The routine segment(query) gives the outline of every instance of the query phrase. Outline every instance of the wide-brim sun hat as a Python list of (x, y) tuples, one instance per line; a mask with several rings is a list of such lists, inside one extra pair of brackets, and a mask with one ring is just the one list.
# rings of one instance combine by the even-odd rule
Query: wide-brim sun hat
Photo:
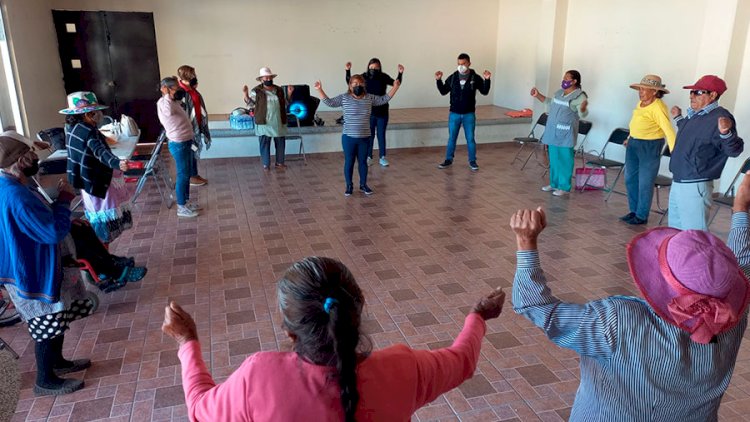
[(259, 76), (255, 79), (260, 82), (262, 78), (265, 77), (269, 76), (273, 78), (274, 78), (278, 75), (273, 73), (269, 67), (261, 67), (259, 71)]
[(733, 252), (718, 238), (709, 232), (697, 230), (682, 230), (659, 227), (635, 236), (627, 246), (627, 258), (632, 278), (646, 300), (660, 318), (690, 333), (692, 341), (707, 345), (716, 335), (732, 329), (743, 316), (750, 300), (750, 285)]
[(68, 108), (59, 111), (60, 114), (82, 114), (98, 110), (102, 110), (110, 107), (99, 103), (94, 93), (89, 91), (80, 91), (69, 94), (67, 97)]
[(661, 91), (667, 94), (671, 91), (665, 88), (666, 85), (662, 83), (662, 80), (660, 76), (651, 74), (648, 74), (643, 77), (639, 83), (630, 84), (630, 88), (637, 90), (640, 88), (652, 89), (657, 91)]

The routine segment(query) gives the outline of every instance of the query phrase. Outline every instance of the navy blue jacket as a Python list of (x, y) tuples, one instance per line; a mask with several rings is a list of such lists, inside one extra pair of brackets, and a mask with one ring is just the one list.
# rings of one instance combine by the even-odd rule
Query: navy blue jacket
[[(735, 120), (731, 113), (722, 107), (718, 107), (704, 115), (695, 115), (689, 119), (685, 117), (676, 122), (678, 130), (674, 149), (671, 154), (670, 164), (669, 168), (673, 175), (673, 180), (677, 182), (705, 181), (719, 179), (728, 157), (737, 157), (743, 152), (744, 140), (738, 136)], [(723, 140), (718, 129), (718, 117), (728, 117), (733, 123), (730, 136)]]
[(460, 73), (456, 71), (445, 79), (444, 83), (441, 78), (436, 81), (438, 89), (441, 95), (447, 95), (450, 91), (450, 112), (461, 114), (474, 113), (476, 110), (476, 93), (477, 89), (482, 95), (488, 95), (490, 88), (490, 79), (484, 79), (476, 73), (473, 69), (469, 69), (468, 79), (463, 88), (460, 83)]

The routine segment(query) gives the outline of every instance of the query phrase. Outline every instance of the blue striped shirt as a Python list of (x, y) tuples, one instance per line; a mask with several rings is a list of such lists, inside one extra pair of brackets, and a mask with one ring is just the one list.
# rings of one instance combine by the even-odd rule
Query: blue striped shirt
[[(546, 335), (557, 345), (574, 350), (580, 355), (580, 383), (570, 417), (571, 421), (717, 421), (721, 398), (729, 384), (744, 331), (747, 325), (747, 310), (734, 328), (717, 336), (717, 342), (705, 345), (691, 341), (688, 333), (662, 320), (644, 300), (635, 297), (615, 296), (582, 304), (564, 303), (552, 295), (540, 265), (538, 251), (517, 251), (517, 267), (513, 290), (513, 309), (545, 331)], [(735, 254), (741, 267), (747, 275), (750, 270), (750, 233), (748, 213), (738, 212), (733, 215), (728, 245)]]
[(386, 104), (392, 98), (388, 95), (378, 96), (370, 94), (366, 94), (363, 98), (359, 99), (355, 98), (349, 93), (344, 93), (332, 98), (323, 99), (323, 102), (330, 107), (343, 107), (344, 123), (343, 134), (355, 138), (369, 138), (371, 134), (370, 127), (370, 118), (372, 110), (372, 106), (378, 106)]

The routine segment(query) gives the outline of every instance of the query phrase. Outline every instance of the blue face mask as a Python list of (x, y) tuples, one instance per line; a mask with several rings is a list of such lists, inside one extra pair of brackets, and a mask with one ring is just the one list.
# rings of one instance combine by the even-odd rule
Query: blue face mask
[(574, 83), (573, 80), (563, 80), (561, 83), (562, 90), (563, 89), (567, 89), (573, 86)]

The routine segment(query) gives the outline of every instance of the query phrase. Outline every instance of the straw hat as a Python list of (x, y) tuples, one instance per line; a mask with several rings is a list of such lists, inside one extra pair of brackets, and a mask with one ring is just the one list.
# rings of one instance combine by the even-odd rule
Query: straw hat
[(636, 90), (640, 88), (652, 89), (663, 92), (667, 94), (671, 91), (666, 89), (664, 84), (662, 84), (662, 79), (658, 75), (648, 74), (643, 77), (639, 83), (635, 83), (630, 85), (630, 89), (631, 88)]
[(259, 75), (256, 79), (257, 81), (261, 81), (261, 78), (268, 76), (274, 78), (278, 75), (273, 73), (269, 67), (264, 67), (259, 70)]

